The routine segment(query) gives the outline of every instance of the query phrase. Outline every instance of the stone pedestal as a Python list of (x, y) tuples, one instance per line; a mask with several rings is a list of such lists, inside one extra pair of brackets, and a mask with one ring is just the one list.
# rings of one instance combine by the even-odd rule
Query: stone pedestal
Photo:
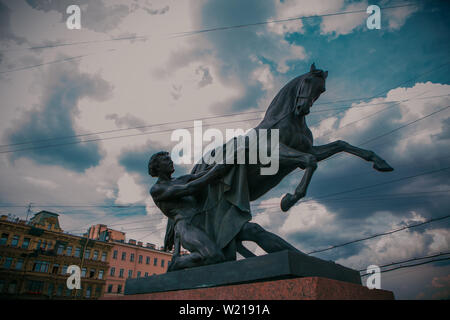
[(384, 290), (371, 289), (357, 284), (324, 278), (318, 277), (307, 277), (303, 278), (299, 278), (279, 280), (216, 287), (182, 290), (126, 295), (120, 297), (102, 298), (108, 300), (217, 300), (393, 300), (394, 296), (392, 292)]
[(393, 299), (392, 292), (381, 290), (371, 290), (362, 286), (359, 272), (330, 261), (326, 261), (310, 256), (290, 251), (283, 251), (241, 260), (181, 270), (139, 279), (128, 279), (125, 288), (125, 295), (121, 297), (108, 297), (103, 299), (116, 299), (177, 300), (182, 299), (199, 300), (238, 300), (242, 299), (249, 300), (257, 299), (276, 300), (333, 299)]

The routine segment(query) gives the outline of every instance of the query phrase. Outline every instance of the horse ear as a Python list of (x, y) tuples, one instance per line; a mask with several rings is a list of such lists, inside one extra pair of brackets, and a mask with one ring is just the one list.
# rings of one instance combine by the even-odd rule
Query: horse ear
[(313, 63), (310, 68), (310, 72), (312, 72), (316, 70), (315, 63)]
[(324, 79), (326, 79), (328, 75), (328, 71), (325, 71), (324, 74)]

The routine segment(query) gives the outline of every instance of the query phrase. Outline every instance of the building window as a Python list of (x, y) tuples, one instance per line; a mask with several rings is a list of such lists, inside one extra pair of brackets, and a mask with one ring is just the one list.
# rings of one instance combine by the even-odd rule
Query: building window
[(34, 263), (33, 270), (33, 271), (37, 272), (48, 273), (49, 265), (50, 265), (49, 262), (43, 261), (37, 261)]
[(94, 278), (95, 274), (95, 269), (90, 269), (90, 273), (89, 276), (90, 278)]
[(98, 277), (98, 279), (103, 279), (103, 275), (104, 271), (103, 270), (99, 270)]
[(145, 277), (148, 277), (148, 272), (145, 272)]
[(86, 277), (87, 268), (82, 268), (81, 272), (81, 276), (84, 277)]
[(101, 287), (99, 286), (97, 286), (95, 292), (96, 292), (96, 296), (99, 297), (101, 296)]
[(130, 262), (133, 262), (134, 260), (134, 253), (131, 253), (130, 256)]
[(90, 259), (91, 249), (86, 249), (85, 251), (84, 258), (86, 259)]
[(150, 257), (147, 256), (146, 259), (146, 263), (147, 265), (150, 264)]
[(154, 258), (154, 266), (157, 266), (157, 258)]
[(16, 293), (17, 286), (17, 282), (16, 281), (12, 281), (11, 283), (10, 281), (8, 288), (8, 292), (9, 294), (13, 294)]
[(9, 235), (10, 234), (4, 233), (2, 233), (0, 240), (0, 245), (6, 245)]
[(161, 259), (161, 267), (164, 267), (165, 263), (165, 260), (163, 259)]
[(52, 229), (52, 225), (50, 222), (47, 227), (48, 230), (51, 230)]
[(93, 258), (92, 259), (94, 260), (98, 260), (98, 257), (99, 253), (96, 249), (93, 254)]
[(58, 274), (59, 266), (59, 264), (54, 264), (52, 270), (52, 274)]
[(62, 273), (63, 275), (67, 274), (68, 265), (64, 265), (62, 269)]
[(107, 257), (107, 253), (105, 252), (103, 252), (101, 257), (101, 261), (105, 262)]
[(36, 246), (36, 249), (40, 249), (41, 247), (42, 240), (40, 239), (39, 239)]
[(72, 254), (72, 246), (68, 246), (66, 250), (66, 256), (71, 256)]
[(33, 293), (40, 294), (43, 292), (44, 282), (42, 281), (28, 281), (28, 291)]
[(9, 269), (10, 268), (12, 263), (12, 259), (11, 257), (7, 257), (5, 260), (3, 267), (6, 269)]
[(20, 237), (19, 235), (14, 235), (12, 240), (11, 242), (11, 246), (14, 247), (18, 246), (18, 244)]
[(63, 285), (61, 284), (59, 285), (58, 285), (56, 293), (56, 297), (57, 296), (59, 297), (63, 295)]
[(137, 274), (137, 278), (140, 278), (141, 274), (141, 271), (138, 271)]
[(110, 274), (110, 276), (114, 276), (115, 274), (115, 267), (111, 267)]
[(19, 259), (16, 263), (15, 268), (17, 270), (21, 270), (23, 266), (24, 261), (23, 259)]
[(57, 248), (57, 253), (58, 255), (62, 255), (64, 248), (64, 246), (60, 244), (59, 244)]
[(116, 250), (114, 250), (113, 255), (113, 259), (117, 259), (118, 251)]
[(30, 239), (31, 238), (24, 238), (23, 242), (22, 243), (22, 247), (23, 249), (27, 249), (29, 247)]
[(141, 255), (139, 255), (138, 261), (141, 265), (143, 261), (143, 256)]
[(75, 253), (74, 256), (78, 258), (79, 258), (81, 253), (81, 249), (80, 247), (76, 247), (75, 249)]
[(122, 293), (122, 285), (118, 285), (117, 292), (117, 293), (121, 294), (119, 293)]
[(124, 270), (125, 269), (120, 269), (119, 273), (119, 277), (122, 278), (123, 278)]
[(47, 290), (47, 294), (50, 298), (51, 297), (53, 296), (53, 292), (54, 286), (51, 282), (48, 286)]
[(126, 252), (122, 252), (122, 260), (126, 260)]
[(133, 270), (129, 270), (128, 273), (128, 278), (132, 278)]
[(108, 285), (107, 293), (108, 291), (108, 293), (112, 293), (113, 287), (114, 286), (110, 284), (111, 285)]
[(52, 246), (52, 242), (50, 240), (47, 245), (47, 250), (50, 250)]
[(85, 296), (86, 298), (90, 298), (91, 296), (92, 287), (88, 286), (90, 287), (87, 287)]

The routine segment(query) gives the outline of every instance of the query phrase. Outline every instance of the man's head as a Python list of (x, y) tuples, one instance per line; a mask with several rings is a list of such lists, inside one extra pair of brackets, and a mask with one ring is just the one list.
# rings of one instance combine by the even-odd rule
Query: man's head
[(170, 176), (174, 171), (174, 168), (173, 163), (168, 152), (164, 151), (160, 151), (152, 155), (149, 161), (148, 166), (148, 173), (153, 177), (159, 177), (161, 173), (164, 173)]

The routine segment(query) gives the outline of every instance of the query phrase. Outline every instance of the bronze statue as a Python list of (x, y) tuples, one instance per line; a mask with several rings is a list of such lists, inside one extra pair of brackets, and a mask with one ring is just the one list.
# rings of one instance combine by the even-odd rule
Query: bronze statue
[[(255, 241), (262, 246), (265, 251), (270, 252), (287, 249), (296, 250), (295, 248), (277, 236), (250, 222), (251, 218), (250, 202), (256, 200), (277, 185), (291, 172), (298, 168), (306, 171), (293, 194), (289, 193), (282, 198), (280, 205), (282, 211), (286, 212), (297, 202), (306, 195), (307, 189), (314, 172), (317, 168), (317, 163), (339, 152), (347, 152), (372, 163), (375, 170), (386, 172), (394, 169), (373, 151), (362, 149), (340, 140), (322, 146), (314, 146), (312, 134), (306, 123), (306, 118), (313, 104), (325, 90), (325, 83), (328, 72), (317, 69), (313, 63), (309, 72), (294, 79), (284, 86), (272, 101), (262, 121), (254, 130), (268, 130), (270, 139), (270, 130), (279, 129), (279, 171), (273, 175), (259, 175), (262, 164), (237, 164), (220, 167), (216, 164), (208, 164), (204, 161), (195, 165), (191, 172), (193, 176), (210, 174), (218, 179), (218, 183), (212, 184), (202, 183), (195, 195), (200, 214), (195, 220), (195, 225), (203, 231), (223, 253), (226, 260), (236, 260), (236, 250), (246, 257), (253, 255), (241, 245), (243, 240)], [(175, 220), (169, 218), (166, 232), (165, 249), (171, 249), (174, 243), (174, 238), (177, 230)], [(257, 147), (261, 146), (259, 139)], [(265, 149), (271, 144), (267, 143)], [(227, 143), (222, 147), (226, 149)]]

